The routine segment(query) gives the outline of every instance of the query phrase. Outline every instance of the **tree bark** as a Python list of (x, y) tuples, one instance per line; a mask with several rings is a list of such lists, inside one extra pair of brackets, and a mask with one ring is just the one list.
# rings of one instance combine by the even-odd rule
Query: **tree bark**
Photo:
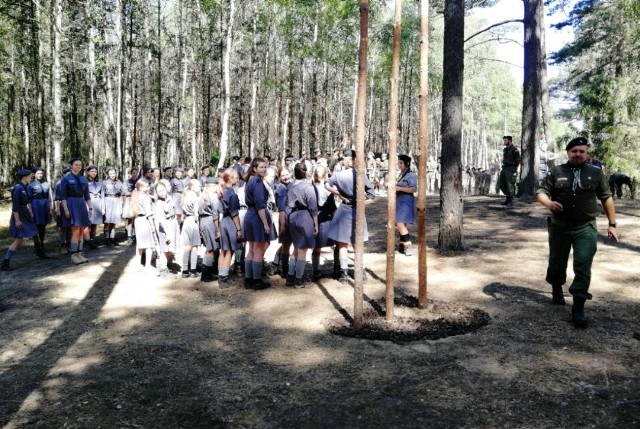
[(461, 156), (463, 92), (464, 52), (464, 37), (465, 5), (464, 0), (446, 0), (444, 14), (443, 94), (441, 134), (442, 138), (440, 204), (440, 215), (438, 245), (443, 250), (463, 250), (462, 226), (463, 222), (461, 171)]
[(233, 29), (235, 13), (235, 0), (230, 0), (229, 18), (227, 27), (225, 47), (223, 60), (224, 72), (224, 103), (221, 122), (222, 130), (220, 140), (220, 159), (217, 167), (220, 168), (224, 167), (229, 148), (228, 143), (229, 137), (228, 137), (230, 105), (231, 103), (231, 81), (230, 66), (233, 37)]

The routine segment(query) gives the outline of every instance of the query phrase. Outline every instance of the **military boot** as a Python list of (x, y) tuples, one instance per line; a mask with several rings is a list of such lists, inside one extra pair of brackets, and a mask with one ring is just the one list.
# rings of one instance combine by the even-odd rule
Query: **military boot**
[(555, 305), (565, 305), (566, 303), (563, 293), (562, 285), (552, 285), (552, 304)]
[(8, 259), (4, 259), (2, 262), (2, 264), (0, 266), (0, 271), (13, 271), (11, 270), (15, 269), (10, 266), (10, 262)]
[(587, 299), (580, 297), (574, 297), (573, 301), (572, 312), (572, 320), (576, 328), (585, 328), (587, 325), (587, 319), (584, 314), (584, 305)]

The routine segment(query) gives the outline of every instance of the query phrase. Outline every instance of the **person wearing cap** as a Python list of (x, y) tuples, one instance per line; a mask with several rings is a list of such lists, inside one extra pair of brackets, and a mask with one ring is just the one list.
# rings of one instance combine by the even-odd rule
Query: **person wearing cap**
[(597, 200), (600, 200), (609, 223), (607, 236), (614, 241), (618, 241), (615, 207), (612, 195), (602, 170), (587, 163), (589, 144), (585, 138), (579, 137), (571, 140), (566, 147), (569, 162), (553, 167), (541, 184), (537, 192), (537, 201), (552, 213), (548, 220), (549, 246), (549, 256), (546, 280), (552, 287), (552, 304), (564, 305), (563, 285), (566, 281), (566, 275), (569, 253), (573, 248), (573, 262), (574, 278), (568, 292), (573, 296), (572, 321), (577, 328), (587, 327), (587, 320), (584, 314), (585, 301), (593, 298), (589, 291), (592, 264), (597, 248), (597, 231), (596, 218), (600, 213)]
[(400, 173), (397, 179), (396, 188), (396, 227), (400, 235), (400, 252), (408, 256), (413, 255), (413, 252), (411, 240), (407, 225), (415, 223), (415, 198), (414, 193), (417, 192), (418, 180), (417, 175), (410, 170), (411, 161), (411, 157), (403, 154), (398, 156), (398, 166)]
[[(348, 245), (355, 243), (356, 194), (356, 171), (353, 167), (355, 155), (355, 150), (348, 150), (344, 151), (344, 170), (336, 173), (327, 180), (325, 184), (325, 188), (341, 200), (340, 206), (336, 211), (329, 228), (327, 236), (337, 244), (340, 266), (340, 272), (333, 274), (338, 278), (340, 282), (345, 283), (349, 281), (348, 270)], [(367, 200), (373, 200), (375, 197), (372, 186), (369, 180), (365, 176), (365, 196)], [(368, 241), (368, 231), (365, 219), (364, 237), (364, 241)]]
[(63, 220), (63, 226), (69, 227), (71, 231), (71, 237), (69, 249), (72, 261), (75, 265), (89, 261), (81, 254), (82, 246), (83, 230), (91, 224), (89, 215), (93, 210), (92, 203), (89, 191), (89, 184), (85, 176), (81, 174), (83, 167), (83, 161), (79, 158), (75, 158), (70, 161), (71, 172), (63, 178), (60, 185)]
[(517, 170), (521, 160), (519, 150), (513, 145), (512, 136), (507, 135), (503, 137), (503, 145), (504, 143), (502, 169), (499, 178), (499, 185), (500, 189), (506, 197), (504, 204), (508, 207), (513, 206), (513, 198), (515, 194), (515, 189)]
[(44, 249), (46, 226), (51, 222), (54, 211), (51, 196), (51, 190), (49, 184), (44, 178), (44, 170), (40, 167), (36, 167), (33, 171), (34, 177), (29, 184), (29, 191), (31, 198), (32, 209), (34, 217), (34, 221), (38, 230), (38, 235), (41, 243)]
[(41, 258), (47, 259), (49, 257), (45, 253), (38, 235), (37, 227), (34, 221), (31, 202), (31, 197), (28, 188), (32, 173), (30, 169), (24, 169), (17, 172), (16, 175), (19, 180), (11, 192), (12, 206), (9, 228), (9, 235), (15, 239), (7, 251), (5, 258), (0, 265), (0, 271), (11, 271), (10, 261), (14, 254), (22, 245), (25, 238), (33, 238), (36, 250), (36, 255)]

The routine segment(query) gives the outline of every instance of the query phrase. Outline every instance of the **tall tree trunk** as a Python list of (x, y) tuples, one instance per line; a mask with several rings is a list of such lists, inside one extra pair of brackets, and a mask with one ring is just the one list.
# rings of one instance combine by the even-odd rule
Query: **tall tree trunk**
[(220, 140), (220, 159), (218, 163), (218, 168), (223, 167), (229, 150), (228, 146), (229, 134), (228, 130), (229, 126), (229, 117), (231, 100), (230, 79), (231, 81), (230, 66), (233, 37), (233, 30), (235, 11), (235, 0), (230, 0), (229, 18), (227, 28), (226, 41), (223, 61), (224, 69), (224, 103), (222, 115), (222, 130)]
[(398, 117), (398, 87), (400, 62), (402, 15), (402, 0), (395, 0), (393, 31), (392, 68), (390, 82), (390, 100), (389, 123), (388, 136), (389, 134), (389, 175), (390, 179), (387, 184), (388, 190), (388, 195), (387, 238), (386, 291), (385, 295), (386, 307), (386, 320), (393, 320), (394, 316), (394, 287), (395, 279), (394, 275), (395, 257), (395, 239), (396, 199), (395, 188), (396, 190), (396, 180), (391, 178), (395, 176), (397, 165)]
[(363, 320), (363, 268), (365, 212), (365, 180), (366, 166), (364, 152), (365, 135), (366, 93), (368, 64), (367, 60), (368, 50), (368, 27), (369, 5), (368, 0), (360, 0), (360, 25), (359, 60), (357, 84), (356, 127), (356, 213), (354, 253), (354, 329), (361, 329)]
[(429, 85), (428, 74), (429, 39), (429, 0), (421, 0), (421, 18), (420, 61), (420, 82), (419, 105), (419, 133), (418, 138), (419, 142), (418, 177), (417, 220), (418, 244), (418, 288), (419, 308), (427, 309), (427, 248), (426, 235), (427, 213), (427, 180), (428, 136), (428, 89)]
[[(544, 6), (540, 17), (541, 19), (539, 26), (541, 33), (540, 38), (541, 44), (540, 55), (541, 53), (540, 66), (541, 106), (542, 114), (542, 123), (544, 138), (548, 146), (548, 151), (555, 152), (555, 146), (551, 127), (552, 115), (549, 96), (549, 88), (547, 72), (547, 58), (548, 58), (546, 50), (546, 28), (544, 18)], [(550, 167), (554, 164), (554, 160), (552, 159), (547, 161)]]
[[(62, 34), (62, 9), (61, 0), (53, 0), (52, 4), (53, 18), (51, 33), (52, 37), (52, 104), (54, 124), (50, 138), (53, 146), (53, 162), (55, 166), (60, 166), (62, 162), (62, 143), (64, 136), (64, 130), (61, 95), (61, 76), (60, 49)], [(72, 154), (76, 156), (81, 154)]]
[(440, 218), (438, 244), (442, 250), (463, 250), (463, 237), (462, 232), (463, 220), (461, 170), (460, 158), (461, 152), (463, 99), (464, 45), (464, 35), (465, 5), (464, 0), (445, 0), (444, 18), (443, 81), (441, 139), (442, 137), (440, 204)]
[(540, 67), (542, 57), (541, 52), (541, 20), (543, 13), (543, 0), (524, 0), (524, 71), (522, 121), (521, 148), (522, 163), (520, 173), (520, 184), (517, 195), (532, 198), (535, 194), (538, 185), (539, 157), (538, 140), (541, 136), (540, 115), (541, 98), (540, 83), (541, 72)]

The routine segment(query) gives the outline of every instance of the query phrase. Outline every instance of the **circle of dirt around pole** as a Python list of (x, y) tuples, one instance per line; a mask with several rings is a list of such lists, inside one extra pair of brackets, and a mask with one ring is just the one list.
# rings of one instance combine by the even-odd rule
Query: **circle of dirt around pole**
[[(463, 305), (440, 301), (428, 300), (428, 305), (423, 317), (395, 317), (390, 322), (385, 319), (385, 299), (381, 298), (377, 300), (365, 301), (366, 306), (363, 315), (363, 321), (361, 329), (355, 329), (351, 320), (346, 321), (344, 317), (337, 316), (327, 320), (325, 324), (329, 332), (338, 335), (355, 338), (371, 340), (380, 340), (398, 342), (405, 342), (425, 340), (434, 340), (473, 332), (488, 324), (491, 318), (485, 311)], [(395, 307), (418, 308), (418, 299), (413, 296), (394, 297), (394, 303)]]

